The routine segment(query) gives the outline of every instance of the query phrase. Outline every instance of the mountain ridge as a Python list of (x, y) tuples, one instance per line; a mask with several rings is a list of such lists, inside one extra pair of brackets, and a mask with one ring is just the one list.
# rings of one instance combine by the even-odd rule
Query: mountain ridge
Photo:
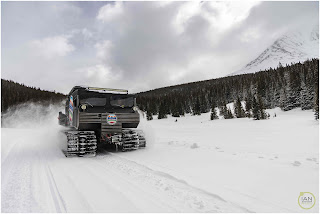
[(283, 65), (301, 62), (308, 60), (308, 59), (319, 58), (319, 27), (320, 26), (316, 25), (308, 31), (302, 31), (301, 29), (292, 31), (286, 33), (280, 37), (271, 45), (262, 52), (258, 57), (251, 61), (247, 64), (241, 69), (235, 72), (231, 73), (231, 75), (235, 75), (249, 73), (254, 73), (259, 71), (278, 67), (279, 63)]

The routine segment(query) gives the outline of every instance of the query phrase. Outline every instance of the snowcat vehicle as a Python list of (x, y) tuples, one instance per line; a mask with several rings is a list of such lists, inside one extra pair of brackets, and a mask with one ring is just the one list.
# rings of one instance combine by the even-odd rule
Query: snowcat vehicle
[(135, 150), (146, 146), (146, 141), (142, 131), (136, 129), (140, 121), (139, 113), (137, 112), (136, 99), (133, 94), (128, 94), (128, 90), (90, 87), (76, 86), (69, 92), (65, 107), (65, 114), (59, 111), (59, 124), (69, 128), (64, 132), (67, 137), (67, 149), (62, 151), (67, 157), (72, 155), (83, 156), (95, 156), (98, 147), (113, 148), (117, 151), (122, 151)]

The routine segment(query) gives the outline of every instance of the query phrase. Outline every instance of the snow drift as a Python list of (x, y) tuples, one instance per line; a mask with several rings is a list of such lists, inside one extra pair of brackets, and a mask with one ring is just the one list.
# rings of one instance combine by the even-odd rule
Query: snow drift
[[(117, 153), (104, 152), (93, 158), (65, 158), (58, 144), (63, 144), (65, 139), (59, 135), (57, 117), (59, 110), (63, 110), (63, 106), (44, 106), (36, 104), (27, 104), (3, 114), (1, 142), (2, 151), (1, 198), (2, 212), (304, 212), (297, 202), (300, 192), (311, 192), (319, 199), (319, 156), (318, 133), (319, 123), (313, 119), (313, 112), (296, 109), (286, 112), (277, 109), (267, 110), (272, 118), (264, 121), (256, 121), (246, 118), (226, 120), (222, 119), (210, 121), (210, 113), (195, 116), (187, 115), (178, 119), (170, 117), (166, 119), (147, 121), (142, 115), (139, 127), (146, 132), (148, 143), (145, 149), (131, 152)], [(315, 206), (309, 212), (318, 212), (318, 199)], [(273, 117), (275, 112), (278, 117)]]

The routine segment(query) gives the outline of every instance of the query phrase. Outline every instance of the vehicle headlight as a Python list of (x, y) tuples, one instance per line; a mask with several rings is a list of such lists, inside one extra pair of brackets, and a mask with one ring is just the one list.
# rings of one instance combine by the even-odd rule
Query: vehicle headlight
[(81, 105), (81, 109), (84, 110), (87, 108), (86, 105)]

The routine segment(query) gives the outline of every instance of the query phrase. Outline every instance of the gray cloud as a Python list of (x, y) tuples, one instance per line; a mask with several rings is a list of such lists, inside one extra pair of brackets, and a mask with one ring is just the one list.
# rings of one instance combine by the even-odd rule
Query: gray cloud
[(88, 85), (104, 87), (125, 88), (135, 92), (176, 84), (224, 76), (237, 70), (256, 56), (282, 34), (291, 29), (298, 28), (304, 28), (318, 23), (318, 2), (239, 2), (174, 2), (168, 3), (160, 2), (24, 2), (2, 2), (2, 77), (45, 89), (61, 91), (67, 93), (73, 85)]

